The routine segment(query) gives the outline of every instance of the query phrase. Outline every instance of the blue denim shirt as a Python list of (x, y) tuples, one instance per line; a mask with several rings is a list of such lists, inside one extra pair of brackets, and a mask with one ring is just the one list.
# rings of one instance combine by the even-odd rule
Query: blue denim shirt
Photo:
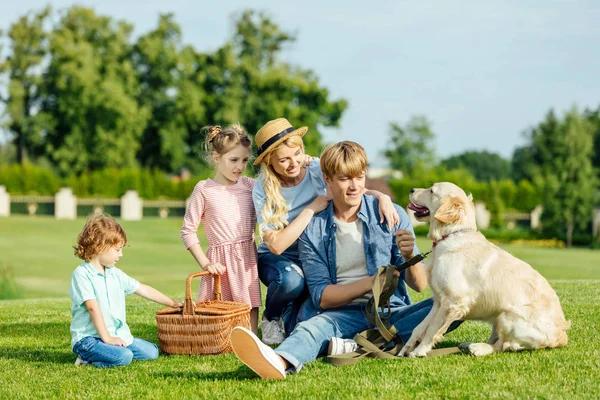
[[(299, 239), (299, 255), (313, 305), (320, 311), (321, 298), (325, 287), (337, 283), (336, 268), (336, 225), (334, 219), (334, 209), (332, 201), (327, 208), (313, 217), (305, 230)], [(400, 222), (390, 231), (385, 221), (381, 224), (378, 210), (379, 202), (375, 197), (364, 194), (357, 217), (363, 221), (364, 247), (368, 274), (374, 276), (380, 266), (403, 264), (404, 260), (397, 246), (393, 233), (401, 228), (415, 234), (406, 211), (394, 203), (394, 205), (400, 217)], [(391, 305), (397, 306), (410, 305), (411, 301), (405, 285), (405, 271), (402, 271), (398, 288), (390, 300)], [(415, 255), (420, 252), (415, 244)]]

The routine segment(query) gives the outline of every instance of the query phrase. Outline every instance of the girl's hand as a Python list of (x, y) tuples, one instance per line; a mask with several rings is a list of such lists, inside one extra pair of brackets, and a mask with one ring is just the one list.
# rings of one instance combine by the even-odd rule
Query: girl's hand
[(390, 196), (384, 195), (379, 200), (379, 209), (380, 223), (386, 221), (389, 229), (392, 230), (393, 226), (399, 224), (400, 218), (391, 200)]
[(118, 337), (112, 337), (112, 336), (107, 339), (103, 339), (103, 342), (109, 345), (125, 347), (127, 347), (126, 343), (120, 338)]
[(216, 263), (212, 263), (203, 268), (205, 269), (204, 270), (209, 272), (214, 275), (221, 275), (226, 271), (226, 267), (217, 262)]
[(317, 213), (318, 213), (326, 208), (328, 204), (329, 200), (327, 196), (319, 195), (306, 207), (310, 209), (316, 214)]

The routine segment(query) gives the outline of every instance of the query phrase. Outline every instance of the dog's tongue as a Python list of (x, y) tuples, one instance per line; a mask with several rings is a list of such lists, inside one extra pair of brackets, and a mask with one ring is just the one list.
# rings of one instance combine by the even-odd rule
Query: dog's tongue
[(411, 202), (408, 206), (408, 208), (416, 213), (423, 213), (428, 211), (429, 210), (425, 207), (420, 206), (415, 204)]

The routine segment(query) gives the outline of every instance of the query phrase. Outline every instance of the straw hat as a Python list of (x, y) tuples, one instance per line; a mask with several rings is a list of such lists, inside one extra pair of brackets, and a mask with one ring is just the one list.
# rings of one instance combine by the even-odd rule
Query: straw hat
[(257, 148), (257, 156), (253, 164), (257, 165), (261, 163), (264, 157), (268, 154), (269, 150), (274, 148), (285, 140), (294, 135), (297, 135), (301, 137), (305, 135), (308, 129), (306, 126), (297, 129), (292, 126), (286, 118), (279, 118), (268, 122), (259, 130), (255, 136), (255, 141)]

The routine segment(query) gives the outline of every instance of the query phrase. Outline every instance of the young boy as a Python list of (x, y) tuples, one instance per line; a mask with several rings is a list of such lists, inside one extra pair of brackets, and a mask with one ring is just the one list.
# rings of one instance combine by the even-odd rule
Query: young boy
[(114, 266), (122, 256), (122, 250), (128, 240), (122, 227), (109, 216), (102, 214), (95, 214), (89, 218), (78, 237), (75, 255), (84, 261), (72, 273), (70, 293), (72, 304), (71, 343), (73, 352), (78, 355), (75, 365), (91, 363), (98, 368), (129, 365), (133, 359), (142, 360), (157, 359), (159, 350), (155, 344), (133, 337), (126, 322), (125, 297), (134, 293), (165, 306), (180, 307), (183, 303), (171, 299), (152, 287), (140, 283)]

